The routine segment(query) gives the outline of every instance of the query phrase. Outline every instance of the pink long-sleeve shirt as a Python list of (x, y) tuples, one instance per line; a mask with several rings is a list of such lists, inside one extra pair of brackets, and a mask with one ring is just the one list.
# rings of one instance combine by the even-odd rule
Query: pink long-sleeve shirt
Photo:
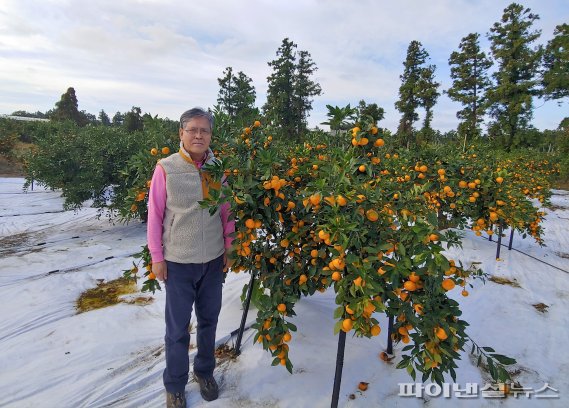
[[(163, 168), (157, 164), (151, 182), (151, 187), (149, 193), (148, 209), (147, 232), (147, 238), (149, 250), (152, 258), (152, 262), (160, 262), (164, 260), (162, 244), (163, 222), (165, 211), (167, 195), (166, 188), (166, 174)], [(235, 222), (230, 216), (230, 207), (229, 203), (224, 203), (220, 208), (220, 215), (223, 229), (224, 243), (226, 251), (231, 247), (233, 240), (232, 234), (235, 230)], [(201, 169), (203, 163), (195, 162), (196, 166)]]

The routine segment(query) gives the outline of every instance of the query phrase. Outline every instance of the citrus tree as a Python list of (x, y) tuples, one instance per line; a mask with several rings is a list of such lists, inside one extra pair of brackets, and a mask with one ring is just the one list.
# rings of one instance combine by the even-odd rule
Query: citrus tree
[[(384, 141), (375, 123), (363, 121), (340, 138), (317, 132), (301, 146), (274, 145), (269, 129), (263, 129), (259, 121), (244, 130), (221, 165), (206, 169), (218, 177), (227, 176), (228, 184), (219, 195), (204, 200), (204, 205), (215, 206), (230, 198), (236, 223), (234, 272), (248, 271), (259, 278), (261, 293), (257, 300), (256, 338), (273, 356), (273, 365), (283, 365), (292, 372), (292, 363), (288, 357), (289, 343), (296, 328), (290, 318), (295, 315), (294, 305), (301, 298), (332, 287), (336, 294), (335, 332), (342, 330), (358, 336), (372, 337), (380, 334), (381, 328), (373, 313), (384, 312), (396, 318), (393, 339), (407, 344), (404, 355), (398, 366), (407, 369), (414, 379), (417, 371), (440, 384), (445, 372), (455, 377), (456, 360), (468, 339), (458, 303), (448, 297), (448, 292), (460, 286), (464, 297), (468, 280), (483, 277), (480, 271), (463, 268), (459, 261), (448, 259), (442, 254), (445, 246), (460, 245), (459, 235), (452, 230), (441, 231), (438, 227), (439, 213), (446, 209), (458, 211), (459, 205), (444, 199), (464, 196), (448, 190), (450, 181), (443, 163), (411, 163), (412, 158), (384, 152)], [(509, 377), (502, 365), (513, 361), (499, 354), (487, 355), (489, 360), (497, 360), (492, 375), (503, 380)], [(458, 166), (447, 164), (449, 170)]]
[[(364, 337), (378, 336), (382, 331), (375, 313), (382, 312), (395, 319), (392, 340), (406, 344), (398, 368), (405, 368), (414, 379), (419, 371), (423, 378), (442, 383), (445, 372), (455, 378), (456, 361), (468, 341), (473, 342), (473, 351), (485, 356), (492, 377), (503, 382), (510, 377), (504, 366), (515, 361), (486, 348), (480, 347), (465, 334), (468, 323), (460, 318), (459, 304), (448, 295), (457, 289), (465, 297), (473, 279), (485, 277), (479, 269), (464, 267), (459, 260), (447, 259), (444, 248), (460, 244), (461, 237), (456, 228), (447, 228), (449, 223), (458, 228), (471, 228), (478, 234), (493, 234), (498, 227), (508, 225), (530, 234), (541, 243), (539, 223), (543, 214), (536, 210), (526, 195), (530, 192), (542, 191), (538, 199), (547, 200), (545, 179), (534, 176), (543, 186), (528, 184), (522, 189), (512, 159), (494, 157), (473, 146), (463, 154), (426, 148), (420, 152), (398, 151), (383, 139), (385, 133), (364, 116), (349, 132), (333, 135), (323, 132), (311, 132), (303, 144), (289, 146), (280, 139), (274, 140), (270, 130), (257, 121), (236, 137), (225, 134), (215, 147), (223, 161), (203, 169), (219, 180), (227, 181), (221, 190), (212, 192), (201, 204), (213, 210), (229, 200), (236, 222), (233, 272), (251, 272), (257, 279), (255, 338), (273, 357), (273, 365), (282, 365), (292, 372), (289, 349), (296, 327), (292, 321), (296, 302), (302, 297), (331, 289), (336, 293), (335, 333), (342, 331)], [(134, 178), (123, 211), (144, 217), (150, 175), (157, 159), (169, 152), (156, 147), (132, 158), (129, 176)], [(145, 268), (143, 289), (152, 291), (161, 288), (151, 272), (151, 261), (146, 246), (140, 254), (142, 266), (135, 262), (132, 269), (125, 271), (126, 276), (137, 276), (139, 267)]]

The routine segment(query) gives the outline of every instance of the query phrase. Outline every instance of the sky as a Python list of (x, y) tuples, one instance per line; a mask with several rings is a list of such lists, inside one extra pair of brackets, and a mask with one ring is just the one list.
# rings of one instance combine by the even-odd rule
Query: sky
[[(370, 0), (291, 0), (287, 1), (265, 0), (236, 1), (218, 0), (199, 2), (156, 0), (94, 0), (90, 1), (54, 0), (3, 0), (0, 10), (0, 114), (9, 114), (17, 110), (46, 111), (53, 108), (67, 88), (74, 87), (81, 109), (96, 115), (103, 109), (112, 117), (116, 111), (125, 112), (137, 105), (146, 113), (176, 120), (184, 110), (194, 106), (213, 107), (216, 103), (219, 87), (218, 80), (226, 67), (231, 66), (235, 72), (242, 71), (252, 79), (257, 95), (256, 105), (260, 107), (266, 102), (267, 78), (271, 73), (268, 62), (276, 58), (276, 52), (285, 37), (310, 53), (318, 69), (312, 78), (322, 86), (322, 95), (315, 97), (308, 122), (311, 128), (326, 120), (327, 105), (337, 106), (356, 105), (361, 99), (384, 108), (387, 115), (379, 125), (394, 131), (401, 116), (395, 109), (403, 64), (409, 42), (419, 40), (430, 56), (428, 63), (436, 65), (436, 80), (441, 83), (441, 92), (451, 86), (448, 58), (458, 47), (461, 39), (471, 33), (480, 33), (481, 48), (489, 55), (489, 45), (486, 35), (510, 2), (505, 0), (402, 0), (398, 1)], [(569, 21), (569, 2), (565, 0), (526, 0), (518, 2), (541, 17), (533, 26), (543, 32), (536, 44), (546, 44), (552, 37), (555, 26)], [(568, 113), (567, 102), (560, 106), (554, 101), (538, 100), (534, 101), (535, 109), (533, 125), (540, 129), (555, 129)], [(433, 127), (442, 131), (455, 129), (458, 123), (456, 112), (461, 107), (443, 94), (434, 109)]]

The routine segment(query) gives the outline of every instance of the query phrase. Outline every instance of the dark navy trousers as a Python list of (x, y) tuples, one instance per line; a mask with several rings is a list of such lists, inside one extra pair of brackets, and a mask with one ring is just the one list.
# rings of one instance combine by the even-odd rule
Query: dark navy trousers
[(163, 375), (164, 384), (167, 391), (172, 393), (184, 392), (189, 376), (189, 348), (190, 336), (188, 329), (194, 304), (197, 322), (196, 338), (197, 342), (197, 353), (193, 360), (194, 373), (201, 377), (212, 377), (215, 366), (215, 345), (216, 329), (222, 301), (223, 269), (223, 255), (207, 263), (201, 264), (184, 264), (167, 261), (166, 298), (165, 316), (166, 326), (165, 342), (166, 366)]

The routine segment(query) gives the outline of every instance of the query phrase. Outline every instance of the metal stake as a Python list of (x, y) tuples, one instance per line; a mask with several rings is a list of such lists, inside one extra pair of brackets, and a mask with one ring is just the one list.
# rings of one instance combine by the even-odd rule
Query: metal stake
[(255, 280), (255, 276), (253, 272), (251, 274), (251, 280), (250, 280), (247, 294), (246, 298), (245, 307), (243, 311), (241, 322), (236, 342), (234, 353), (236, 356), (240, 355), (240, 349), (241, 343), (246, 321), (252, 295), (253, 288)]
[(508, 250), (511, 250), (512, 248), (514, 233), (514, 228), (512, 227), (509, 241)]
[(344, 360), (344, 356), (346, 336), (346, 332), (340, 329), (339, 335), (337, 355), (336, 366), (334, 381), (333, 391), (331, 404), (331, 408), (338, 408), (339, 395), (341, 383), (342, 373)]
[(388, 325), (388, 331), (387, 336), (388, 334), (387, 344), (387, 348), (386, 352), (389, 354), (393, 354), (393, 341), (392, 337), (393, 329), (394, 318), (393, 316), (389, 316)]
[(501, 246), (502, 232), (502, 224), (499, 224), (498, 233), (497, 249), (496, 254), (496, 259), (499, 259), (500, 255)]

